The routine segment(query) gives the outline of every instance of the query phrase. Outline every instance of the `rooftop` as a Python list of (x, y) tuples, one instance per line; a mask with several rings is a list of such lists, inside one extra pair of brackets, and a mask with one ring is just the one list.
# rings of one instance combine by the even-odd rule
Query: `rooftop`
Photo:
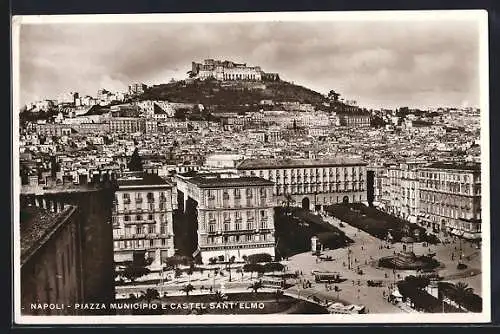
[(275, 184), (268, 180), (262, 178), (256, 177), (231, 177), (209, 176), (196, 176), (188, 180), (189, 182), (194, 184), (201, 188), (207, 188), (230, 187), (234, 187), (257, 186), (272, 186)]
[(481, 169), (481, 164), (476, 162), (436, 162), (431, 164), (424, 167), (422, 168), (440, 169), (457, 170), (476, 171), (480, 171)]
[(152, 186), (158, 186), (171, 187), (172, 185), (163, 178), (155, 174), (144, 173), (140, 173), (134, 172), (135, 173), (130, 173), (126, 176), (117, 180), (118, 188), (131, 187), (138, 187), (145, 186), (143, 187)]
[(339, 157), (334, 159), (248, 159), (241, 162), (237, 167), (237, 168), (241, 170), (264, 169), (285, 168), (318, 167), (343, 166), (366, 165), (366, 163), (356, 158)]
[(21, 265), (27, 262), (32, 255), (47, 242), (60, 226), (64, 225), (68, 218), (75, 212), (76, 208), (75, 206), (69, 206), (61, 212), (56, 213), (36, 207), (31, 206), (22, 209), (20, 212), (20, 223), (21, 245)]

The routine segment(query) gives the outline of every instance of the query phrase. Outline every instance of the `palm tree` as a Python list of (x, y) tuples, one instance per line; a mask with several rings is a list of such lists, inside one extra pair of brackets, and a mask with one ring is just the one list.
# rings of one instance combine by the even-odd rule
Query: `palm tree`
[(460, 308), (464, 306), (466, 300), (472, 295), (473, 295), (473, 288), (469, 287), (467, 283), (461, 282), (459, 282), (455, 284), (454, 293), (455, 301), (459, 306)]
[(262, 281), (259, 281), (255, 282), (248, 287), (248, 289), (251, 289), (255, 292), (253, 293), (257, 293), (259, 289), (263, 288), (263, 286)]
[(218, 290), (213, 294), (213, 298), (215, 302), (220, 303), (226, 301), (228, 297), (223, 293), (219, 290)]
[(186, 296), (189, 296), (189, 293), (194, 290), (195, 290), (194, 286), (190, 284), (189, 284), (185, 286), (179, 291), (182, 291), (186, 293)]

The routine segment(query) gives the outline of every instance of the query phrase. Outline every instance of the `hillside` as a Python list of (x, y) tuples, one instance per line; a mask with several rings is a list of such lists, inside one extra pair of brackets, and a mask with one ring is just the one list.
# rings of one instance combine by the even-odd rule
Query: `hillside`
[(204, 105), (234, 106), (241, 105), (253, 105), (257, 104), (262, 100), (270, 99), (276, 102), (292, 102), (309, 103), (314, 105), (318, 105), (326, 101), (325, 97), (319, 93), (298, 85), (283, 81), (277, 81), (257, 83), (235, 82), (228, 83), (226, 82), (222, 83), (215, 81), (196, 81), (190, 82), (181, 81), (172, 83), (158, 85), (150, 87), (145, 93), (138, 97), (139, 100), (167, 100), (171, 102), (194, 103), (200, 103)]

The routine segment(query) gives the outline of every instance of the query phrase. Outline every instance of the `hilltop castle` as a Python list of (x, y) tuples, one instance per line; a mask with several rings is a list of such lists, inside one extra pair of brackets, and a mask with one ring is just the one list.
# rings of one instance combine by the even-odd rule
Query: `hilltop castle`
[(201, 80), (212, 79), (223, 81), (237, 80), (254, 81), (278, 81), (280, 76), (276, 73), (266, 73), (258, 66), (247, 66), (246, 63), (242, 64), (226, 60), (224, 61), (209, 59), (205, 59), (203, 63), (192, 62), (192, 69), (189, 73), (191, 78), (196, 78)]

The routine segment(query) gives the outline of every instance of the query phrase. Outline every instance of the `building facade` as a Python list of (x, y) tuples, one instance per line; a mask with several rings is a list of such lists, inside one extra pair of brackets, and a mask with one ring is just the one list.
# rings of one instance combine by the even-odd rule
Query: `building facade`
[(255, 176), (269, 180), (275, 184), (273, 193), (279, 205), (285, 199), (285, 195), (291, 195), (296, 204), (306, 209), (320, 210), (322, 206), (345, 202), (366, 202), (366, 163), (355, 159), (345, 159), (340, 158), (327, 160), (301, 159), (278, 159), (274, 160), (254, 159), (245, 160), (239, 164), (237, 168), (242, 175)]
[(143, 94), (147, 87), (148, 86), (142, 83), (134, 83), (128, 86), (128, 93), (131, 95)]
[(337, 118), (338, 116), (340, 126), (353, 127), (369, 127), (370, 125), (370, 115), (371, 114), (353, 111), (351, 112), (337, 112)]
[(146, 121), (144, 118), (128, 117), (113, 117), (108, 120), (109, 131), (112, 132), (130, 133), (139, 132), (145, 132)]
[(83, 302), (82, 285), (82, 276), (80, 271), (81, 251), (78, 236), (79, 223), (76, 206), (68, 206), (58, 207), (52, 210), (48, 210), (34, 206), (27, 206), (21, 209), (21, 299), (22, 313), (30, 315), (51, 315), (60, 314), (73, 315), (78, 314), (78, 310), (66, 308), (60, 310), (34, 307), (31, 304), (44, 303), (53, 303), (69, 305)]
[(388, 190), (386, 194), (388, 196), (387, 211), (394, 215), (414, 223), (416, 222), (419, 211), (419, 182), (417, 166), (412, 164), (401, 164), (397, 166), (391, 166), (387, 168), (388, 186)]
[(437, 233), (442, 232), (470, 239), (481, 239), (481, 169), (479, 163), (445, 163), (439, 162), (420, 168), (418, 176), (419, 180), (420, 214), (419, 223)]
[(273, 183), (262, 178), (233, 175), (224, 178), (219, 175), (211, 175), (197, 176), (190, 178), (177, 175), (177, 187), (182, 192), (186, 203), (190, 198), (196, 202), (198, 247), (194, 255), (200, 255), (203, 263), (208, 263), (213, 259), (220, 261), (229, 261), (233, 255), (236, 261), (242, 261), (245, 256), (260, 253), (267, 253), (275, 257)]
[(35, 130), (38, 135), (51, 136), (57, 136), (59, 137), (65, 135), (70, 135), (72, 130), (70, 125), (64, 124), (55, 124), (52, 123), (48, 124), (36, 124), (35, 126)]
[(176, 200), (174, 196), (174, 187), (158, 175), (132, 172), (117, 180), (117, 189), (115, 193), (115, 198), (113, 214), (113, 230), (114, 258), (115, 262), (133, 261), (138, 258), (151, 258), (154, 264), (159, 265), (168, 257), (174, 255), (173, 211), (176, 206)]
[[(111, 303), (114, 299), (114, 285), (111, 213), (114, 187), (108, 183), (78, 185), (68, 184), (46, 186), (22, 186), (20, 199), (21, 213), (39, 208), (44, 210), (37, 213), (40, 218), (31, 221), (30, 225), (21, 228), (21, 242), (26, 252), (21, 251), (22, 276), (21, 291), (26, 301), (45, 303), (61, 303), (65, 301), (88, 303)], [(65, 310), (52, 310), (51, 314), (59, 314)], [(91, 310), (91, 314), (101, 314), (101, 311)], [(110, 310), (102, 310), (103, 315)], [(75, 290), (76, 283), (79, 289)]]

